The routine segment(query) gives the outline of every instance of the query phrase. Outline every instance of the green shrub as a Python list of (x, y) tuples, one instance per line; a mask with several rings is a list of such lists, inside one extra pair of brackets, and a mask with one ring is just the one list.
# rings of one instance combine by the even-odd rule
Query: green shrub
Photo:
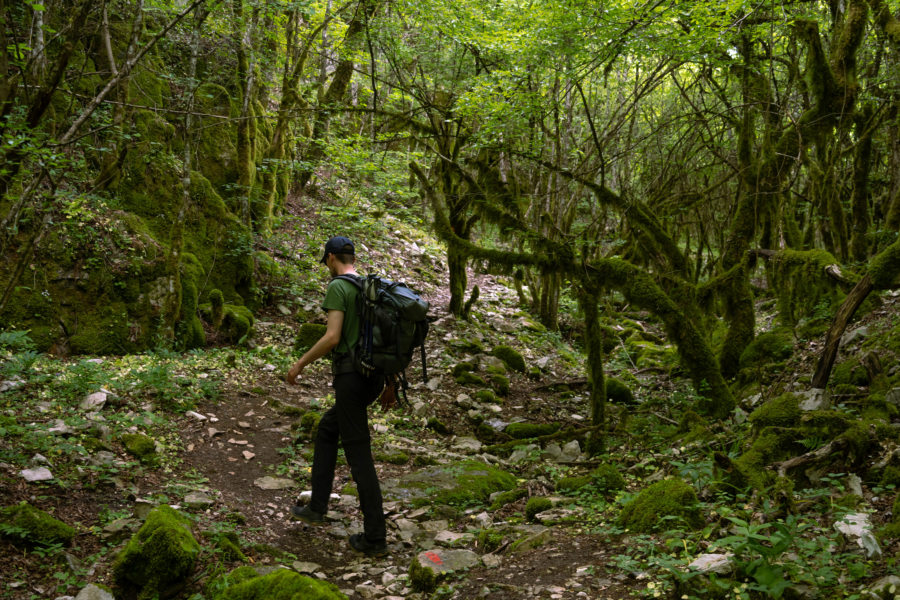
[(623, 477), (613, 465), (607, 464), (602, 464), (589, 473), (592, 479), (594, 484), (598, 489), (606, 491), (617, 491), (625, 488), (625, 481)]
[(315, 323), (303, 323), (300, 327), (295, 341), (294, 348), (297, 352), (305, 352), (310, 348), (324, 335), (327, 328), (326, 325)]

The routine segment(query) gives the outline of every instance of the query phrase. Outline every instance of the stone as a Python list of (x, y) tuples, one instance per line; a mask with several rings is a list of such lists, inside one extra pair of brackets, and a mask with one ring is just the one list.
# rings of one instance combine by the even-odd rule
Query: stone
[(412, 404), (412, 414), (417, 417), (424, 417), (428, 414), (429, 410), (428, 405), (424, 402), (418, 401)]
[(210, 507), (214, 504), (214, 500), (208, 495), (202, 492), (189, 492), (184, 499), (184, 504), (190, 508), (203, 509)]
[(48, 459), (44, 456), (38, 453), (31, 458), (31, 463), (34, 464), (49, 464), (49, 463)]
[(472, 540), (474, 536), (472, 534), (452, 532), (453, 531), (445, 530), (435, 534), (434, 542), (443, 546), (454, 546), (459, 544), (459, 543)]
[(545, 448), (543, 453), (543, 457), (548, 460), (555, 462), (561, 462), (563, 454), (562, 450), (559, 445), (554, 442), (550, 442)]
[(453, 450), (459, 452), (467, 454), (475, 454), (481, 451), (482, 443), (474, 437), (459, 437), (455, 442), (452, 447)]
[(733, 554), (723, 554), (712, 553), (700, 555), (692, 562), (688, 566), (688, 568), (704, 573), (729, 574), (733, 570), (732, 561)]
[(103, 408), (107, 401), (108, 395), (108, 391), (103, 390), (87, 395), (82, 401), (79, 406), (80, 409), (85, 410), (98, 410)]
[(256, 455), (254, 453), (244, 450), (246, 451), (242, 451), (242, 456), (246, 459), (244, 460), (249, 460), (253, 459)]
[(291, 315), (291, 311), (288, 307), (283, 304), (278, 304), (276, 308), (282, 316), (289, 316)]
[(367, 600), (372, 600), (381, 595), (382, 590), (381, 586), (378, 586), (370, 584), (360, 584), (354, 587), (354, 590), (358, 596)]
[(461, 549), (449, 549), (438, 548), (427, 551), (420, 552), (415, 559), (419, 566), (429, 569), (436, 574), (453, 573), (474, 567), (479, 564), (480, 560), (477, 554), (471, 550)]
[(45, 467), (38, 467), (31, 469), (25, 469), (20, 471), (20, 476), (29, 482), (33, 482), (48, 481), (54, 479), (54, 477), (49, 469)]
[(120, 518), (109, 523), (102, 528), (100, 536), (105, 540), (114, 543), (118, 543), (139, 529), (140, 523), (137, 519), (131, 518)]
[(308, 562), (296, 561), (292, 563), (292, 568), (299, 573), (308, 575), (312, 575), (321, 569), (321, 565), (313, 562)]
[(75, 431), (70, 427), (61, 419), (56, 419), (52, 427), (46, 430), (49, 433), (59, 435), (67, 435), (71, 434)]
[(561, 508), (553, 508), (536, 514), (535, 517), (537, 521), (543, 524), (548, 524), (559, 523), (572, 520), (573, 516), (580, 514), (580, 511), (559, 507)]
[(489, 528), (493, 525), (493, 520), (489, 513), (484, 511), (480, 513), (471, 517), (477, 527), (482, 529)]
[(548, 542), (552, 537), (552, 530), (548, 528), (543, 528), (541, 531), (527, 536), (514, 543), (511, 547), (510, 551), (513, 553), (519, 553), (538, 548)]
[(527, 459), (532, 452), (540, 448), (535, 444), (530, 444), (526, 446), (518, 448), (511, 453), (508, 459), (508, 463), (515, 464), (521, 462)]
[(806, 412), (822, 410), (827, 410), (831, 405), (831, 400), (830, 393), (825, 390), (813, 388), (809, 390), (798, 392), (800, 410)]
[(900, 388), (892, 388), (885, 396), (885, 401), (888, 403), (900, 408)]
[(206, 421), (208, 418), (204, 415), (194, 411), (187, 411), (186, 410), (185, 415), (190, 417), (198, 421)]
[(89, 584), (79, 592), (75, 599), (76, 600), (115, 600), (114, 596), (107, 591), (93, 584)]
[(893, 600), (900, 591), (900, 577), (893, 575), (887, 575), (877, 580), (873, 583), (869, 585), (863, 597), (880, 600)]
[(277, 490), (290, 489), (296, 487), (296, 483), (290, 479), (267, 476), (262, 477), (254, 480), (254, 485), (265, 490)]
[(498, 555), (492, 554), (487, 554), (482, 557), (482, 561), (485, 567), (490, 568), (495, 568), (499, 567), (502, 563), (502, 557)]
[(449, 527), (449, 521), (445, 519), (436, 519), (438, 520), (425, 521), (421, 523), (421, 528), (427, 531), (436, 533), (440, 531), (445, 530)]
[(436, 391), (440, 388), (442, 381), (442, 377), (434, 377), (427, 380), (426, 387), (431, 391)]
[(853, 513), (844, 516), (843, 519), (835, 523), (835, 528), (850, 540), (855, 540), (858, 545), (866, 552), (867, 557), (881, 557), (882, 551), (879, 544), (872, 531), (872, 526), (869, 520), (869, 515), (865, 513)]
[(572, 462), (578, 460), (581, 456), (581, 450), (579, 442), (576, 440), (572, 440), (563, 446), (562, 451), (562, 456), (565, 462)]
[(107, 466), (115, 464), (117, 460), (116, 454), (108, 451), (102, 450), (97, 452), (89, 458), (90, 465), (99, 466)]
[(855, 342), (865, 339), (869, 336), (869, 326), (862, 326), (844, 334), (841, 339), (840, 346), (842, 348)]

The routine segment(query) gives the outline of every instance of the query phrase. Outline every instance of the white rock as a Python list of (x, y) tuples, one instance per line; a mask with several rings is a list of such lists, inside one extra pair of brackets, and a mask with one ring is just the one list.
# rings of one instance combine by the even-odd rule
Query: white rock
[(493, 520), (489, 513), (484, 511), (472, 517), (477, 527), (482, 528), (482, 529), (491, 527), (493, 524)]
[(262, 489), (269, 490), (277, 490), (288, 489), (296, 487), (296, 483), (291, 479), (272, 477), (271, 475), (255, 479), (253, 484)]
[(574, 461), (581, 457), (581, 449), (578, 440), (572, 440), (563, 446), (562, 451), (563, 458), (567, 461)]
[(265, 372), (274, 372), (277, 368), (276, 366), (270, 363), (267, 363), (263, 365), (262, 370)]
[(247, 460), (249, 460), (253, 459), (256, 455), (252, 452), (245, 450), (246, 451), (242, 451), (242, 453), (243, 457)]
[(309, 575), (321, 570), (321, 565), (316, 563), (310, 562), (295, 561), (292, 565), (293, 569), (299, 573)]
[(436, 391), (440, 386), (442, 382), (442, 377), (431, 377), (426, 384), (427, 388), (432, 391)]
[(18, 378), (14, 378), (8, 380), (0, 381), (0, 393), (6, 392), (20, 387), (24, 385), (24, 381)]
[(500, 566), (502, 562), (501, 556), (493, 554), (487, 554), (482, 557), (482, 561), (486, 568), (496, 568)]
[(896, 406), (900, 407), (900, 388), (892, 388), (885, 396), (885, 401)]
[(89, 584), (79, 592), (75, 600), (115, 600), (113, 595), (99, 587), (93, 584)]
[(28, 482), (35, 482), (52, 480), (54, 477), (49, 469), (45, 467), (40, 467), (32, 469), (27, 469), (20, 471), (20, 475)]
[(282, 304), (278, 304), (277, 309), (281, 315), (286, 316), (292, 315), (291, 314), (291, 310), (286, 306)]
[(438, 533), (437, 534), (434, 539), (435, 543), (445, 546), (451, 546), (455, 545), (462, 540), (467, 540), (473, 538), (472, 534), (460, 533), (445, 530)]
[(79, 406), (81, 410), (99, 410), (106, 404), (108, 395), (106, 391), (102, 390), (88, 395), (82, 401)]
[(482, 443), (474, 437), (461, 437), (456, 440), (452, 447), (452, 449), (458, 452), (469, 453), (477, 453), (481, 451)]
[(732, 571), (732, 565), (731, 560), (734, 554), (718, 554), (712, 553), (699, 555), (695, 560), (688, 565), (688, 568), (706, 573), (727, 574)]
[(864, 513), (853, 513), (844, 516), (842, 520), (835, 523), (835, 528), (845, 536), (850, 539), (855, 539), (858, 545), (865, 550), (867, 557), (881, 557), (882, 551), (878, 542), (872, 532), (872, 526), (869, 520), (869, 515)]
[(800, 397), (799, 406), (801, 410), (806, 412), (830, 409), (831, 401), (830, 393), (825, 390), (813, 388), (796, 394)]
[(188, 411), (184, 414), (198, 421), (206, 421), (207, 417), (204, 415), (194, 411)]
[(209, 496), (202, 492), (190, 492), (185, 496), (184, 501), (185, 505), (194, 508), (206, 508), (214, 504), (214, 500)]

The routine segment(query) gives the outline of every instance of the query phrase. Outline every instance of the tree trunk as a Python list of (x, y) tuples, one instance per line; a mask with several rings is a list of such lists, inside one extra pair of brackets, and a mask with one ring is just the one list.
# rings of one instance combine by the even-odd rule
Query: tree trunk
[(598, 300), (598, 290), (594, 288), (580, 288), (578, 295), (578, 299), (580, 307), (585, 319), (585, 344), (587, 356), (586, 370), (591, 386), (590, 395), (591, 423), (594, 428), (588, 439), (586, 451), (589, 455), (597, 455), (606, 451), (606, 442), (602, 427), (606, 421), (606, 405), (607, 399), (605, 381), (603, 369), (603, 334), (599, 323)]

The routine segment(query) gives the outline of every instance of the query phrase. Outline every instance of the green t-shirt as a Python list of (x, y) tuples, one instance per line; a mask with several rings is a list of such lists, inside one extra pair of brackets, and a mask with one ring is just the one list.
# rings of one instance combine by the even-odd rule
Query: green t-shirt
[(335, 278), (329, 284), (322, 306), (323, 310), (338, 310), (344, 312), (344, 317), (340, 341), (335, 349), (336, 354), (348, 353), (355, 346), (359, 337), (359, 316), (357, 312), (356, 304), (358, 289), (354, 284), (348, 281)]

